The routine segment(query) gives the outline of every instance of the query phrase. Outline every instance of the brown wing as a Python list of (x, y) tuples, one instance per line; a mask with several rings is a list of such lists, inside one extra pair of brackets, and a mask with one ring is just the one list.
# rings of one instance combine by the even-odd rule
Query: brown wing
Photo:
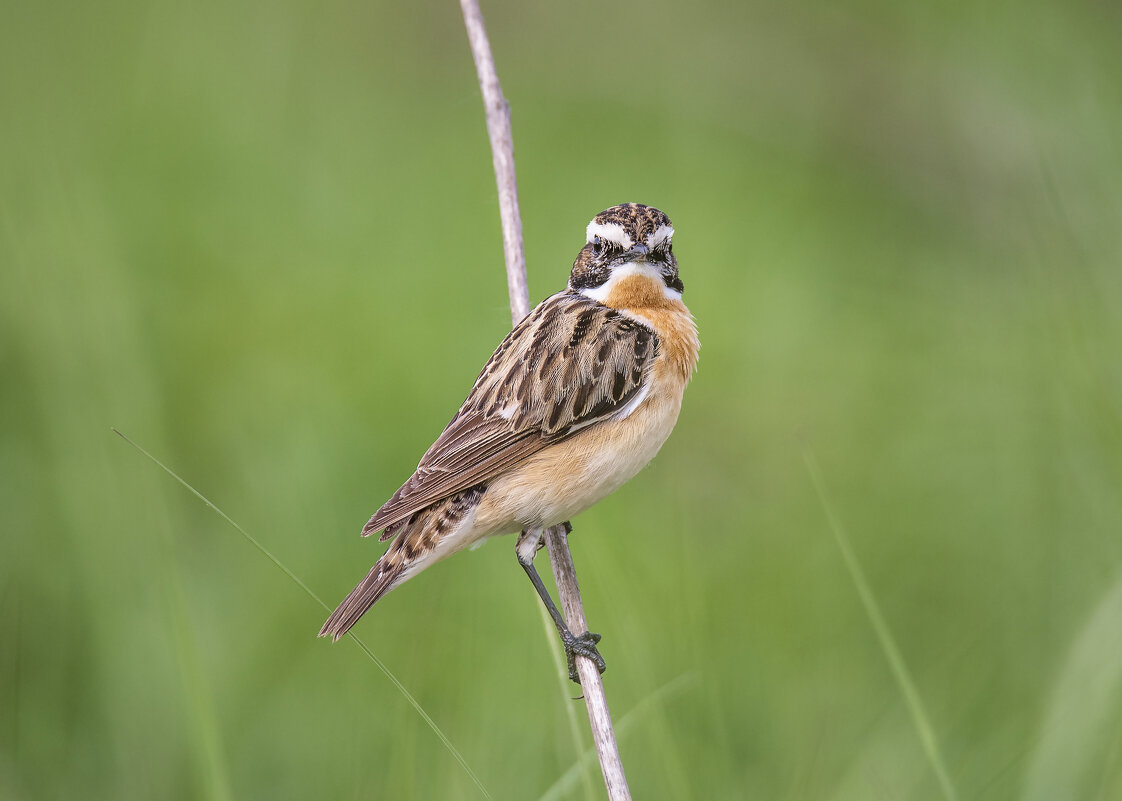
[(659, 346), (654, 330), (616, 311), (570, 290), (544, 300), (505, 338), (484, 367), (462, 407), (421, 460), (416, 472), (364, 526), (363, 536), (385, 528), (384, 540), (392, 536), (399, 522), (440, 499), (484, 482), (520, 463), (546, 446), (561, 440), (580, 429), (618, 413), (638, 395)]

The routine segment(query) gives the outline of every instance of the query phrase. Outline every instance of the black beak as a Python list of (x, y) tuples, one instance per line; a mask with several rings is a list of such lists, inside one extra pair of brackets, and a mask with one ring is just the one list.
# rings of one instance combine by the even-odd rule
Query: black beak
[(648, 246), (641, 243), (639, 243), (632, 246), (624, 255), (624, 261), (628, 262), (642, 259), (645, 260), (649, 252)]

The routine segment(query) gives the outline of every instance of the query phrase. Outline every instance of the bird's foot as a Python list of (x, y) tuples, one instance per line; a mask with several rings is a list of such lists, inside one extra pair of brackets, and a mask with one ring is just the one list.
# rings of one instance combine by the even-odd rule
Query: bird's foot
[(597, 643), (601, 640), (601, 634), (586, 632), (578, 636), (567, 632), (562, 632), (562, 643), (565, 648), (569, 677), (574, 682), (580, 684), (580, 679), (575, 660), (578, 655), (583, 656), (594, 662), (599, 672), (603, 674), (606, 669), (606, 663), (596, 647)]

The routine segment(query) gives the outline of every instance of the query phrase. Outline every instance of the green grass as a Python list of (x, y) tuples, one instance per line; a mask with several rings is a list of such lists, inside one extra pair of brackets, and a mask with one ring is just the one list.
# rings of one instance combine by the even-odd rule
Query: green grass
[[(317, 604), (326, 612), (330, 613), (332, 609), (295, 574), (254, 537), (171, 469), (114, 427), (113, 432), (146, 457), (223, 519)], [(463, 768), (485, 798), (491, 797), (474, 772), (445, 734), (434, 722), (400, 681), (359, 637), (352, 632), (349, 636), (416, 712), (450, 754)], [(208, 727), (206, 739), (209, 745), (214, 739)], [(215, 780), (216, 787), (221, 787), (226, 782)], [(228, 792), (215, 790), (215, 794), (225, 796)], [(212, 757), (216, 765), (220, 760), (216, 757)], [(190, 666), (194, 668), (194, 659)], [(206, 699), (200, 699), (199, 705)], [(206, 722), (210, 724), (209, 716)]]
[(916, 688), (914, 681), (872, 590), (858, 558), (854, 552), (850, 540), (829, 499), (817, 460), (808, 444), (803, 455), (811, 481), (820, 500), (837, 544), (877, 639), (907, 706), (919, 739), (946, 801), (955, 801), (958, 796), (941, 755), (933, 725)]
[[(532, 299), (560, 289), (592, 214), (623, 199), (657, 204), (673, 217), (687, 301), (700, 323), (703, 358), (675, 433), (648, 471), (577, 521), (571, 541), (587, 612), (610, 667), (605, 677), (634, 797), (689, 799), (945, 799), (927, 736), (958, 799), (1110, 799), (1122, 795), (1118, 581), (1122, 580), (1122, 152), (1118, 12), (1109, 4), (1032, 2), (1025, 4), (524, 4), (483, 5), (514, 125)], [(120, 428), (240, 524), (330, 606), (342, 598), (382, 550), (357, 533), (445, 424), (509, 322), (493, 176), (474, 72), (456, 4), (26, 3), (0, 7), (0, 502), (0, 798), (481, 798), (480, 789), (393, 683), (356, 649), (315, 640), (324, 612), (221, 519), (108, 430)], [(508, 540), (435, 566), (383, 600), (356, 630), (498, 799), (600, 797), (587, 732)], [(806, 441), (923, 712), (921, 728), (871, 623), (802, 458)]]

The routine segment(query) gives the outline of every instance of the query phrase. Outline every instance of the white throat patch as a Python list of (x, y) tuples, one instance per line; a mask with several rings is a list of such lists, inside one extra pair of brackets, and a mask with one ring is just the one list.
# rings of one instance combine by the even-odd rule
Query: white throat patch
[(603, 303), (616, 287), (624, 278), (635, 275), (640, 275), (657, 281), (662, 288), (664, 295), (670, 300), (681, 300), (681, 293), (674, 289), (665, 285), (660, 271), (648, 262), (638, 261), (624, 264), (615, 268), (606, 282), (599, 286), (581, 288), (579, 292), (590, 299)]

